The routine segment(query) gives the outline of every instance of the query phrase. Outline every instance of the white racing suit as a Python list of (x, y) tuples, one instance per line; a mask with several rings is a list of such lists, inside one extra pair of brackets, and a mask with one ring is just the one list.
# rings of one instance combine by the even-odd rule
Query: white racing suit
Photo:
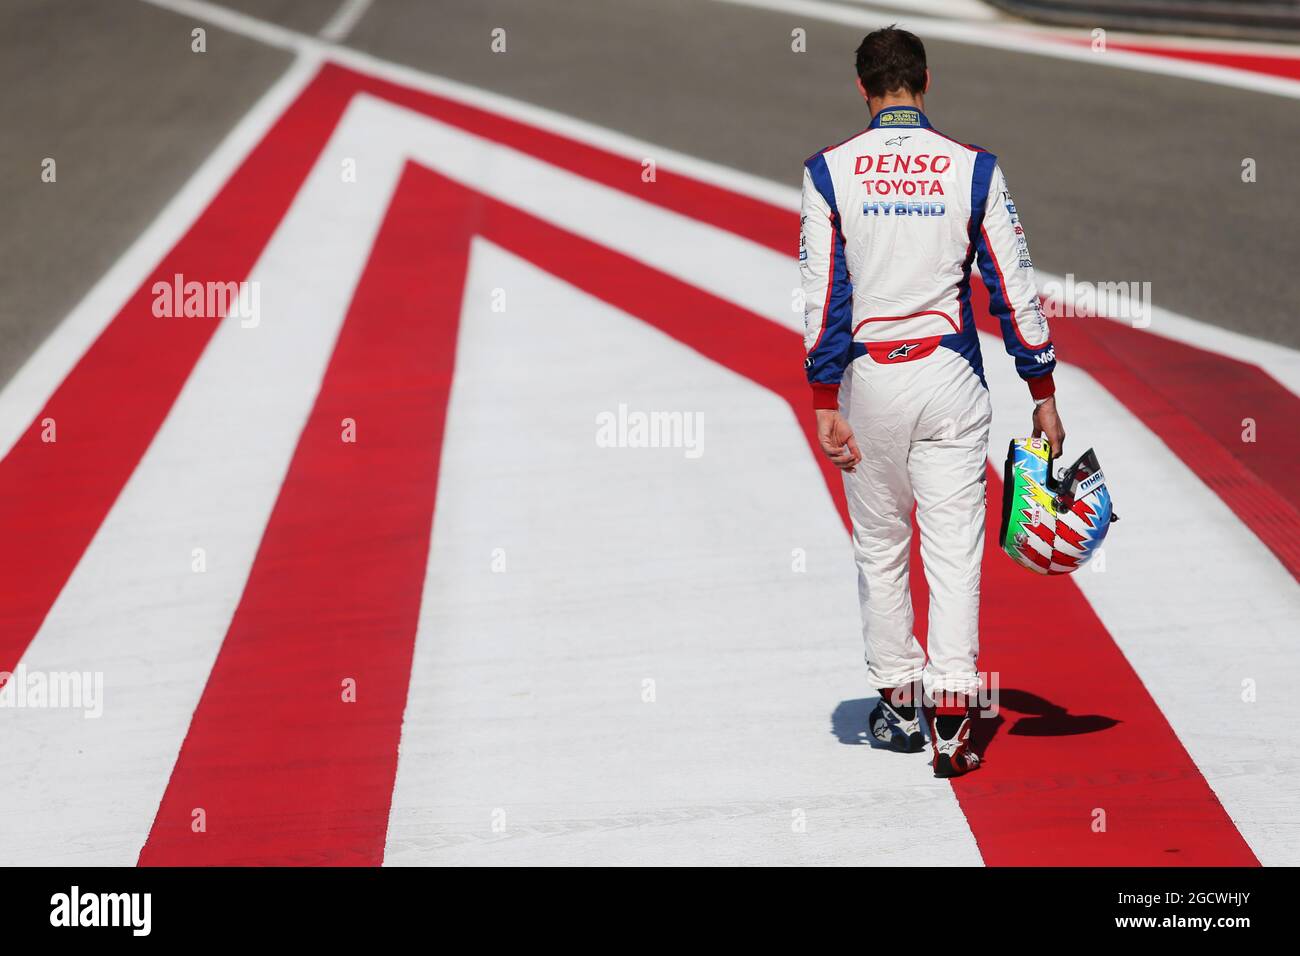
[[(977, 672), (979, 589), (985, 518), (985, 475), (991, 410), (970, 298), (971, 268), (978, 267), (1008, 350), (1035, 399), (1052, 395), (1055, 358), (1022, 227), (995, 156), (976, 147), (963, 145), (936, 132), (918, 109), (896, 106), (879, 112), (867, 130), (808, 159), (803, 178), (800, 259), (805, 304), (806, 370), (817, 408), (839, 408), (852, 429), (863, 457), (855, 472), (844, 474), (858, 573), (869, 682), (876, 688), (900, 687), (921, 679), (927, 693), (974, 694), (981, 685)], [(921, 556), (930, 593), (928, 624), (929, 661), (914, 635), (909, 579), (912, 504), (921, 532)]]

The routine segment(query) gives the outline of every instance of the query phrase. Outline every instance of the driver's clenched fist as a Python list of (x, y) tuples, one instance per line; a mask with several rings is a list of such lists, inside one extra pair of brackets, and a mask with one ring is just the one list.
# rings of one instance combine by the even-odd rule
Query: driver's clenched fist
[(862, 457), (851, 428), (838, 411), (830, 409), (817, 409), (817, 433), (820, 446), (828, 458), (837, 468), (852, 473)]

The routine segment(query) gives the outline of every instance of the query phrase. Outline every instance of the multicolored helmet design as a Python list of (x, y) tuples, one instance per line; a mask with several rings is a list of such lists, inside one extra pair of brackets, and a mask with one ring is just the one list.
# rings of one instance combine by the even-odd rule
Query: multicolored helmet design
[(1004, 476), (1004, 498), (999, 544), (1015, 561), (1033, 572), (1046, 575), (1069, 574), (1088, 562), (1100, 548), (1112, 521), (1119, 519), (1112, 511), (1111, 496), (1094, 452), (1091, 448), (1058, 477), (1053, 476), (1050, 446), (1044, 438), (1013, 439), (1009, 447)]

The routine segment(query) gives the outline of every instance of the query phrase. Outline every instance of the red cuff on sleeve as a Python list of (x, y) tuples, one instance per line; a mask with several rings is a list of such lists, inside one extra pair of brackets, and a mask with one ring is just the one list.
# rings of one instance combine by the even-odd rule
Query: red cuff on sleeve
[(1026, 380), (1032, 396), (1035, 400), (1044, 399), (1054, 395), (1055, 389), (1052, 373), (1043, 375), (1032, 378)]
[(827, 409), (838, 410), (839, 405), (838, 400), (839, 383), (827, 383), (813, 382), (811, 386), (813, 393), (813, 409)]

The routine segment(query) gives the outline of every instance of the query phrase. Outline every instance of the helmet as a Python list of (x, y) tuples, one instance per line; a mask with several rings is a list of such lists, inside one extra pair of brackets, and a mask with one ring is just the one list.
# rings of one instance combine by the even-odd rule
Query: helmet
[(1044, 438), (1012, 439), (1005, 466), (1003, 508), (999, 543), (1015, 562), (1041, 575), (1069, 574), (1089, 561), (1102, 544), (1112, 521), (1119, 519), (1112, 511), (1111, 497), (1093, 449), (1089, 449), (1057, 478), (1053, 476), (1050, 446)]

